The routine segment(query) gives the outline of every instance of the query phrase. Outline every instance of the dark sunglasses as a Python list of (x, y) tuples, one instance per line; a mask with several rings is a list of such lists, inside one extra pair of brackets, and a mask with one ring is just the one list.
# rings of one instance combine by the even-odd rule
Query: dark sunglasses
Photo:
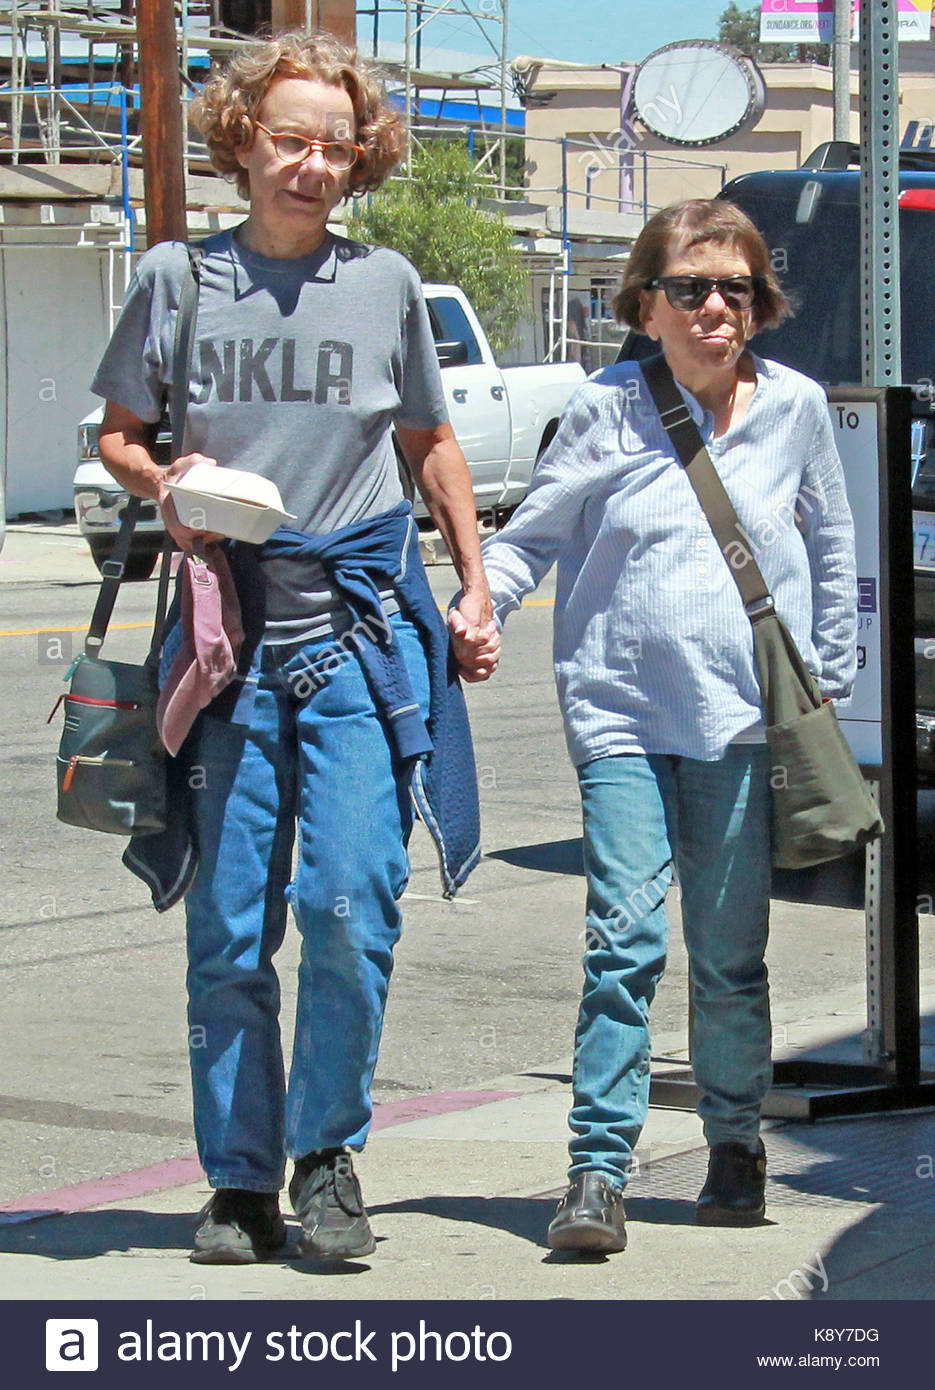
[(720, 278), (701, 276), (668, 276), (658, 277), (649, 282), (647, 289), (662, 288), (670, 305), (676, 309), (684, 311), (694, 310), (702, 306), (716, 287), (727, 305), (736, 310), (750, 309), (765, 284), (764, 276), (738, 275)]

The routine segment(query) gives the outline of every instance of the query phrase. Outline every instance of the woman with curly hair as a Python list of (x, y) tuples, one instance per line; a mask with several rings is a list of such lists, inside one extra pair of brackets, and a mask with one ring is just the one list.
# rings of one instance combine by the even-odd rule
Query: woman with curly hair
[[(289, 1192), (302, 1226), (302, 1253), (331, 1258), (365, 1256), (376, 1247), (348, 1151), (362, 1149), (371, 1119), (370, 1092), (409, 863), (406, 850), (415, 804), (438, 842), (446, 891), (453, 893), (476, 862), (476, 787), (456, 664), (468, 679), (484, 679), (497, 663), (470, 477), (448, 420), (433, 340), (417, 272), (397, 253), (356, 243), (329, 231), (328, 218), (342, 198), (379, 186), (404, 152), (405, 128), (356, 54), (330, 36), (285, 33), (243, 49), (207, 82), (196, 113), (218, 172), (234, 177), (250, 208), (246, 221), (201, 243), (197, 328), (183, 454), (165, 472), (154, 462), (150, 440), (170, 384), (176, 313), (189, 255), (183, 243), (158, 244), (142, 258), (93, 388), (108, 401), (99, 450), (110, 471), (131, 493), (159, 500), (167, 528), (185, 551), (218, 539), (180, 524), (166, 485), (197, 463), (251, 470), (275, 481), (298, 529), (277, 532), (262, 548), (225, 543), (247, 633), (235, 683), (199, 716), (180, 755), (195, 769), (189, 808), (199, 864), (186, 883), (189, 1013), (195, 1121), (200, 1158), (214, 1192), (195, 1230), (193, 1261), (244, 1263), (267, 1257), (286, 1242), (278, 1201), (287, 1153), (296, 1161)], [(412, 515), (399, 481), (393, 434), (453, 555), (464, 590), (450, 633), (455, 662), (422, 568)], [(273, 963), (290, 901), (302, 936), (294, 1049), (286, 1086), (278, 1022), (279, 984)]]

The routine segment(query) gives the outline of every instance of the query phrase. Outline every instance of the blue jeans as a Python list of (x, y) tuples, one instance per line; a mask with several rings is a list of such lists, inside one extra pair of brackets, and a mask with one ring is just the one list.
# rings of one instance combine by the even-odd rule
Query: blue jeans
[(576, 1034), (570, 1176), (596, 1168), (623, 1185), (648, 1109), (650, 1074), (649, 1009), (665, 964), (668, 933), (665, 899), (675, 865), (681, 891), (682, 918), (694, 992), (693, 1070), (701, 1093), (699, 1111), (709, 1145), (735, 1140), (753, 1148), (758, 1136), (761, 1105), (771, 1081), (771, 1037), (765, 952), (767, 941), (771, 870), (769, 765), (766, 745), (734, 746), (713, 763), (668, 755), (602, 757), (578, 768), (583, 810), (585, 867), (588, 889), (584, 987)]
[[(186, 900), (189, 956), (189, 1035), (197, 1150), (211, 1186), (278, 1192), (284, 1181), (284, 1159), (331, 1147), (362, 1148), (371, 1120), (370, 1084), (376, 1062), (395, 943), (402, 923), (398, 903), (410, 873), (406, 848), (412, 823), (408, 778), (395, 757), (352, 645), (313, 676), (309, 670), (338, 648), (333, 637), (298, 647), (265, 647), (250, 726), (201, 717), (191, 776), (201, 863)], [(284, 936), (289, 901), (302, 937), (292, 1066), (286, 1088), (278, 1018), (281, 994), (273, 958)], [(421, 710), (428, 714), (428, 673), (416, 628), (397, 616), (392, 620)], [(297, 824), (298, 864), (291, 878)]]

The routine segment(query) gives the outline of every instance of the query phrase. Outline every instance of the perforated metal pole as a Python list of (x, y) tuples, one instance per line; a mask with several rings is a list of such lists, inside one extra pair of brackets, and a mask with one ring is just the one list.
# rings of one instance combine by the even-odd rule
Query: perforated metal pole
[[(879, 24), (867, 6), (861, 16), (859, 53), (861, 161), (860, 200), (862, 347), (861, 359), (862, 382), (866, 387), (893, 377), (881, 376), (881, 335), (885, 335), (886, 348), (892, 360), (893, 334), (892, 310), (894, 286), (898, 284), (898, 243), (895, 276), (892, 260), (894, 237), (883, 239), (884, 218), (888, 216), (890, 230), (896, 217), (892, 207), (887, 210), (887, 197), (893, 190), (886, 188), (893, 148), (887, 137), (893, 114), (881, 104), (880, 63), (888, 57), (890, 75), (896, 71), (896, 0), (882, 0)], [(882, 979), (883, 854), (879, 841), (866, 849), (865, 914), (867, 995), (867, 1024), (864, 1036), (864, 1058), (868, 1063), (883, 1066), (891, 1061), (884, 1038), (884, 1007)], [(885, 321), (881, 293), (880, 274), (886, 274), (887, 301)], [(896, 180), (898, 192), (898, 154), (896, 158)]]
[[(869, 387), (896, 387), (902, 382), (900, 292), (898, 103), (899, 99), (897, 0), (875, 0), (875, 4), (862, 6), (860, 32), (862, 331), (862, 383)], [(892, 755), (885, 752), (879, 797), (889, 833), (868, 852), (867, 901), (868, 1029), (866, 1040), (868, 1056), (905, 1087), (917, 1086), (920, 1076), (915, 788), (897, 784)], [(884, 736), (891, 744), (896, 737), (913, 737), (913, 691), (902, 672), (893, 672), (887, 652), (884, 656)], [(897, 428), (897, 415), (908, 413), (908, 402), (894, 397), (887, 410), (890, 453), (909, 431), (905, 417)], [(902, 544), (908, 547), (908, 518), (905, 537), (897, 534), (889, 499), (879, 521), (893, 562)], [(888, 592), (880, 595), (892, 619), (894, 609)]]
[(898, 138), (898, 29), (897, 0), (875, 0), (873, 6), (862, 6), (860, 30), (861, 187), (860, 204), (862, 271), (862, 385), (867, 386), (898, 385), (902, 380), (898, 215), (899, 169)]
[[(882, 984), (882, 854), (880, 841), (875, 841), (865, 849), (865, 879), (864, 894), (866, 981), (866, 1025), (863, 1036), (863, 1060), (871, 1065), (886, 1067), (890, 1060), (884, 1036), (884, 1010)], [(879, 784), (870, 782), (870, 789), (879, 798)]]

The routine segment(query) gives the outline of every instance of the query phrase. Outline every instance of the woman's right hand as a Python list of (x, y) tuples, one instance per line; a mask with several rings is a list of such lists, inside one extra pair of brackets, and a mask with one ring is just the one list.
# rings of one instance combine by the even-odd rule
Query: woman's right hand
[(159, 502), (164, 524), (178, 547), (187, 552), (192, 552), (196, 547), (200, 550), (207, 543), (224, 539), (220, 534), (183, 525), (178, 518), (173, 497), (166, 486), (166, 482), (175, 482), (197, 463), (217, 467), (218, 460), (196, 453), (179, 457), (162, 474), (159, 481)]
[(450, 637), (462, 680), (471, 683), (485, 681), (493, 675), (499, 663), (501, 651), (501, 638), (500, 629), (491, 617), (484, 621), (471, 612), (466, 616), (461, 606), (449, 609), (448, 624)]

